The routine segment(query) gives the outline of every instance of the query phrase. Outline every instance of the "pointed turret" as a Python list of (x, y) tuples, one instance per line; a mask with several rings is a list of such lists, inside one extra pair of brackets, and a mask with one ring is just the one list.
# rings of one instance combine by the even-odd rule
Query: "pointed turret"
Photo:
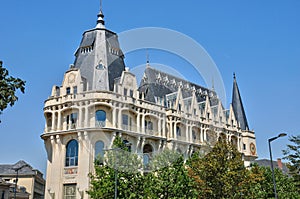
[(233, 89), (232, 98), (232, 105), (233, 109), (236, 119), (239, 124), (241, 129), (244, 130), (249, 130), (249, 128), (246, 116), (243, 105), (239, 90), (237, 83), (235, 73), (234, 75)]
[(97, 24), (95, 28), (84, 32), (80, 45), (75, 54), (76, 58), (75, 57), (74, 68), (79, 68), (82, 77), (85, 90), (108, 90), (112, 91), (113, 89), (115, 79), (120, 77), (123, 71), (125, 70), (124, 57), (123, 53), (120, 47), (117, 34), (105, 28), (104, 15), (102, 11), (102, 6), (101, 4), (99, 13), (97, 16)]

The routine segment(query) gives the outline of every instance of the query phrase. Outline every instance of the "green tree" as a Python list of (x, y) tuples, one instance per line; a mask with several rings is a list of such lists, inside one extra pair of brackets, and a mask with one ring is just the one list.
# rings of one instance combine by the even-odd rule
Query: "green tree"
[[(250, 198), (264, 198), (269, 199), (274, 198), (274, 191), (272, 173), (271, 169), (268, 167), (261, 167), (257, 165), (253, 165), (249, 171), (250, 176), (251, 176), (255, 175), (260, 177), (251, 183), (250, 182), (249, 191), (252, 194), (249, 194)], [(276, 183), (278, 198), (291, 199), (299, 199), (300, 197), (299, 192), (298, 192), (294, 182), (293, 178), (285, 174), (279, 169), (276, 168), (274, 171)]]
[(184, 162), (184, 159), (182, 155), (167, 149), (162, 152), (162, 153), (155, 156), (151, 162), (150, 167), (153, 172), (149, 173), (145, 176), (145, 182), (147, 183), (146, 192), (148, 198), (160, 198), (164, 199), (173, 198), (197, 198), (197, 194), (196, 185), (195, 181), (189, 177), (187, 168)]
[(3, 62), (1, 60), (0, 63), (0, 109), (0, 114), (1, 114), (3, 110), (7, 108), (8, 105), (13, 106), (14, 104), (18, 99), (18, 98), (16, 95), (16, 91), (19, 90), (23, 93), (25, 92), (25, 81), (24, 81), (19, 78), (15, 78), (11, 76), (9, 76), (9, 73), (7, 69), (2, 66)]
[(289, 161), (289, 162), (287, 165), (288, 168), (290, 173), (293, 177), (299, 192), (300, 192), (300, 135), (296, 135), (298, 136), (290, 136), (288, 140), (292, 143), (287, 145), (287, 149), (282, 151), (285, 157), (283, 158)]
[[(107, 151), (104, 157), (100, 157), (101, 159), (95, 161), (95, 173), (91, 173), (89, 176), (91, 180), (91, 188), (87, 192), (91, 197), (96, 199), (107, 198), (114, 198), (115, 188), (115, 176), (117, 173), (117, 182), (118, 198), (142, 198), (143, 194), (143, 178), (141, 172), (138, 171), (141, 167), (141, 160), (136, 154), (130, 153), (129, 148), (125, 145), (120, 137), (116, 137), (113, 144), (113, 148)], [(101, 164), (103, 159), (105, 163)]]
[(192, 158), (189, 162), (189, 174), (197, 183), (197, 188), (199, 192), (199, 198), (240, 198), (248, 193), (247, 188), (247, 178), (248, 176), (247, 171), (242, 160), (242, 156), (238, 151), (235, 146), (228, 144), (224, 141), (218, 141), (211, 151), (202, 158), (197, 155)]

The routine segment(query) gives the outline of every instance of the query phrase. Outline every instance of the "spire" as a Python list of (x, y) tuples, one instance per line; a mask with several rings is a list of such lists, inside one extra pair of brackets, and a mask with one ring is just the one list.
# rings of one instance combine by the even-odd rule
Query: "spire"
[(240, 128), (243, 130), (249, 130), (249, 128), (246, 116), (243, 105), (239, 90), (236, 79), (236, 76), (234, 72), (233, 90), (232, 97), (232, 105), (233, 109), (236, 119), (240, 125)]
[(100, 0), (100, 11), (97, 16), (98, 17), (97, 22), (96, 28), (105, 28), (104, 13), (103, 15), (102, 8), (102, 0)]

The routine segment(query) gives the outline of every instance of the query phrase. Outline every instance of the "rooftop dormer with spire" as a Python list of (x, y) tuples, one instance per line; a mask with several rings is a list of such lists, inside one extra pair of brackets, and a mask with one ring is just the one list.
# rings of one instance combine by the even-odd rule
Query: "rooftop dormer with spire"
[(233, 90), (232, 95), (232, 105), (234, 113), (238, 123), (239, 123), (241, 129), (244, 130), (249, 130), (249, 128), (245, 112), (243, 105), (242, 100), (238, 86), (236, 79), (236, 76), (234, 72)]
[(81, 42), (75, 54), (74, 68), (79, 69), (83, 80), (85, 90), (113, 90), (114, 79), (120, 77), (125, 68), (124, 60), (124, 56), (119, 44), (118, 38), (117, 34), (109, 30), (105, 27), (104, 15), (102, 9), (102, 4), (100, 10), (97, 16), (97, 23), (95, 28), (84, 32)]

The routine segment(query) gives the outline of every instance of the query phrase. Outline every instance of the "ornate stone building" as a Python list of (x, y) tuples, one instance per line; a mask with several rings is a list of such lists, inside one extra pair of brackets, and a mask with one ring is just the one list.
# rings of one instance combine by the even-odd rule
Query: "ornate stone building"
[(54, 86), (50, 97), (45, 101), (44, 112), (46, 123), (44, 132), (41, 136), (45, 143), (48, 157), (46, 188), (45, 198), (89, 198), (85, 192), (89, 187), (88, 173), (93, 171), (93, 163), (97, 155), (103, 154), (103, 150), (111, 148), (115, 136), (121, 136), (124, 141), (132, 143), (131, 151), (135, 153), (155, 153), (167, 148), (178, 151), (188, 157), (193, 153), (213, 144), (216, 139), (225, 139), (233, 143), (244, 156), (246, 166), (257, 157), (256, 150), (255, 134), (249, 128), (236, 80), (234, 77), (232, 102), (228, 110), (224, 108), (215, 91), (195, 84), (155, 69), (148, 63), (141, 83), (137, 84), (136, 77), (125, 67), (123, 54), (119, 44), (117, 34), (105, 28), (102, 11), (99, 12), (96, 27), (83, 33), (83, 37), (75, 55), (75, 61), (66, 72), (61, 86)]

